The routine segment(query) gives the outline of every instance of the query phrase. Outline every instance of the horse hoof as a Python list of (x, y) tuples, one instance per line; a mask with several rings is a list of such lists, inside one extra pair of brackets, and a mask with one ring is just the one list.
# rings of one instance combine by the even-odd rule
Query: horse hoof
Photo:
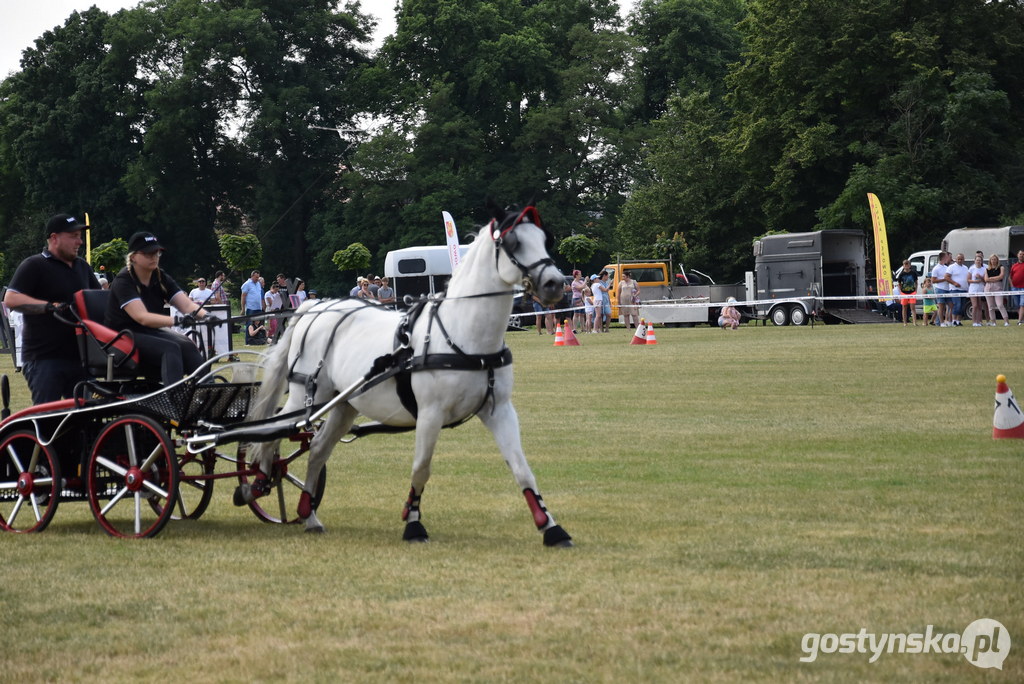
[(544, 531), (544, 537), (543, 544), (548, 547), (569, 548), (574, 546), (571, 536), (558, 524)]
[(424, 543), (429, 541), (429, 537), (425, 528), (419, 521), (414, 521), (406, 524), (403, 536), (403, 540), (412, 543)]
[(315, 534), (322, 534), (325, 532), (325, 528), (321, 525), (309, 527), (308, 526), (305, 530), (306, 533)]
[(233, 497), (233, 502), (235, 506), (243, 506), (252, 502), (251, 487), (248, 483), (236, 487)]

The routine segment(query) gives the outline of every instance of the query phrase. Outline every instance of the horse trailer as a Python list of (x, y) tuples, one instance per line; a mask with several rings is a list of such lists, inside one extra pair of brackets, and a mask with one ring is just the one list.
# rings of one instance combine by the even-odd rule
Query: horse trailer
[(754, 241), (755, 271), (748, 275), (748, 299), (755, 300), (754, 308), (757, 314), (765, 316), (775, 325), (804, 325), (812, 315), (817, 314), (826, 320), (833, 319), (850, 322), (859, 307), (853, 297), (865, 297), (865, 234), (858, 230), (828, 230), (815, 232), (768, 235)]

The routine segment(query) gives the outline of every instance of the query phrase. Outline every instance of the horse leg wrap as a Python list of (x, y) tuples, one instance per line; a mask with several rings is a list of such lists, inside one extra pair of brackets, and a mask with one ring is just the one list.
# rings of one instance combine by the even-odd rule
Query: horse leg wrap
[(307, 492), (303, 491), (300, 497), (297, 509), (297, 513), (300, 519), (305, 520), (309, 518), (314, 508), (311, 495)]
[(544, 504), (542, 497), (529, 487), (522, 491), (533, 516), (533, 518), (538, 530), (542, 530), (552, 522)]
[(402, 516), (402, 520), (408, 522), (414, 522), (419, 520), (420, 516), (420, 502), (421, 496), (416, 494), (414, 488), (411, 488), (408, 499), (404, 506)]

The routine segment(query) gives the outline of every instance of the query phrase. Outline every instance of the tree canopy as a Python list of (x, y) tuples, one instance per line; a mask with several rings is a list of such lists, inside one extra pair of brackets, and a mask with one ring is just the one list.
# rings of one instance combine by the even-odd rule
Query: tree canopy
[(464, 230), (485, 218), (484, 202), (534, 203), (574, 263), (591, 271), (613, 255), (654, 258), (667, 250), (720, 280), (737, 279), (750, 265), (750, 239), (771, 230), (870, 229), (866, 192), (883, 200), (894, 255), (934, 245), (952, 227), (1022, 222), (1024, 213), (1024, 7), (1014, 0), (640, 0), (624, 23), (614, 0), (399, 0), (396, 30), (375, 54), (368, 49), (372, 21), (354, 5), (333, 0), (151, 0), (112, 15), (95, 8), (73, 13), (24, 52), (20, 70), (0, 83), (0, 232), (8, 265), (39, 249), (42, 223), (54, 212), (91, 213), (94, 245), (150, 229), (169, 247), (165, 264), (180, 279), (222, 268), (224, 237), (242, 237), (261, 246), (261, 270), (301, 275), (324, 292), (345, 293), (351, 285), (331, 258), (353, 243), (366, 247), (371, 270), (379, 270), (388, 249), (442, 242), (441, 210), (448, 210)]

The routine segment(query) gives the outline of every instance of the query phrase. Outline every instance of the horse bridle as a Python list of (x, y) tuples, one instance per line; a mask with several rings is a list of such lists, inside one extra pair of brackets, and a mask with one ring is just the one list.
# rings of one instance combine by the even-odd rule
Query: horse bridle
[[(524, 277), (532, 282), (531, 272), (538, 267), (554, 266), (554, 260), (549, 256), (554, 246), (553, 236), (542, 224), (538, 211), (534, 206), (528, 206), (517, 215), (509, 214), (499, 225), (496, 219), (492, 219), (489, 225), (492, 239), (495, 244), (495, 263), (496, 269), (501, 251), (505, 253), (510, 262), (520, 270)], [(527, 220), (543, 230), (545, 234), (545, 246), (548, 256), (528, 265), (524, 265), (516, 258), (515, 253), (519, 247), (517, 235), (512, 231), (523, 222)]]

